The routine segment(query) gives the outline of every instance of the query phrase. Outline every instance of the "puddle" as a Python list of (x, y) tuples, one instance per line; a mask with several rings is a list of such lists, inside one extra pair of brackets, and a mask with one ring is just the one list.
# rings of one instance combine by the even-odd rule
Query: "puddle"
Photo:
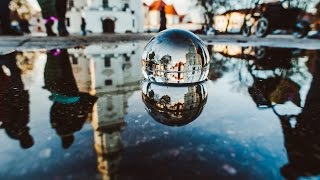
[(3, 145), (0, 149), (0, 179), (66, 179), (151, 179), (213, 179), (275, 179), (301, 177), (317, 177), (320, 173), (319, 158), (320, 151), (318, 138), (320, 130), (319, 118), (320, 98), (320, 52), (311, 50), (268, 48), (270, 47), (243, 47), (232, 45), (209, 45), (208, 49), (211, 57), (208, 80), (202, 84), (183, 87), (170, 87), (142, 82), (141, 58), (145, 42), (129, 42), (109, 45), (92, 45), (84, 48), (43, 51), (14, 52), (0, 57), (0, 100), (0, 141)]

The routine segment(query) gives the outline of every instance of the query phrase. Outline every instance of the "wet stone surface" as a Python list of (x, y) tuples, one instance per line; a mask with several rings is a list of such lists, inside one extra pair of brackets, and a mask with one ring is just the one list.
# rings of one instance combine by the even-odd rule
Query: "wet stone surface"
[(144, 82), (140, 64), (143, 49), (147, 42), (126, 42), (126, 43), (107, 45), (92, 45), (84, 48), (43, 51), (15, 52), (0, 57), (0, 141), (2, 145), (0, 149), (0, 179), (165, 179), (275, 179), (320, 178), (320, 145), (319, 141), (320, 131), (319, 115), (320, 103), (320, 52), (311, 50), (268, 48), (270, 47), (242, 47), (231, 45), (211, 45), (207, 47), (211, 58), (208, 79), (205, 83), (181, 87), (171, 87)]

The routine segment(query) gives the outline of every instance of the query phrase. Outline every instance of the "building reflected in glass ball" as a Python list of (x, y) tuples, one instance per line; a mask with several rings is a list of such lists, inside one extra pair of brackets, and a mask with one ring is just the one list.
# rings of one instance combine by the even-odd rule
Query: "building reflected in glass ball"
[(201, 82), (206, 80), (209, 71), (210, 57), (207, 49), (203, 42), (198, 37), (192, 33), (184, 30), (171, 29), (169, 30), (163, 31), (151, 39), (145, 48), (142, 57), (142, 69), (145, 79), (154, 82), (168, 84), (185, 84)]
[(142, 86), (142, 99), (146, 107), (147, 112), (151, 115), (153, 119), (162, 124), (170, 126), (182, 126), (187, 124), (195, 120), (201, 113), (207, 101), (207, 88), (205, 83), (200, 83), (187, 86), (181, 86), (177, 87), (169, 86), (164, 86), (157, 84), (148, 82), (144, 82)]

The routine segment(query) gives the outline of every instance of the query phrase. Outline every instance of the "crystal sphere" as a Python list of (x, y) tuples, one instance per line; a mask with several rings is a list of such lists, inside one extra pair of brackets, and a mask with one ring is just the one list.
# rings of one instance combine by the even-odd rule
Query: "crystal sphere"
[(166, 84), (185, 84), (201, 82), (206, 80), (209, 71), (210, 57), (207, 49), (204, 43), (193, 33), (188, 31), (175, 29), (171, 29), (160, 32), (149, 41), (144, 50), (142, 57), (142, 71), (145, 78), (151, 82), (154, 82)]
[(162, 124), (169, 126), (182, 126), (187, 124), (195, 120), (201, 113), (207, 100), (207, 87), (205, 83), (192, 84), (188, 86), (166, 86), (156, 83), (151, 83), (145, 81), (142, 86), (142, 99), (146, 107), (147, 112), (150, 114), (153, 119)]

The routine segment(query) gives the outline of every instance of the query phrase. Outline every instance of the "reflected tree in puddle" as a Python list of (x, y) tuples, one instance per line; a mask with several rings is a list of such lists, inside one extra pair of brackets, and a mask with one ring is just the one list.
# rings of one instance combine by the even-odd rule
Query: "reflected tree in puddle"
[[(316, 52), (317, 56), (315, 56), (315, 59), (310, 59), (310, 61), (313, 61), (313, 65), (316, 71), (313, 72), (313, 78), (310, 89), (307, 96), (302, 112), (300, 114), (292, 116), (288, 115), (280, 115), (275, 112), (278, 116), (280, 120), (282, 127), (285, 141), (285, 145), (287, 152), (289, 162), (281, 168), (282, 175), (288, 179), (296, 179), (301, 176), (315, 176), (320, 174), (320, 144), (319, 140), (320, 134), (320, 117), (319, 113), (320, 103), (320, 94), (319, 96), (320, 88), (320, 63), (319, 52)], [(296, 121), (294, 127), (289, 121)]]
[[(231, 47), (220, 47), (214, 49), (223, 57), (213, 62), (222, 62), (229, 68), (228, 64), (234, 64), (244, 60), (246, 66), (240, 66), (239, 71), (243, 71), (243, 67), (248, 73), (244, 74), (239, 73), (239, 81), (243, 79), (252, 79), (252, 83), (245, 83), (249, 93), (255, 103), (260, 110), (271, 109), (280, 121), (284, 136), (285, 145), (289, 162), (281, 168), (281, 174), (288, 179), (297, 179), (302, 176), (318, 176), (320, 173), (320, 144), (318, 140), (320, 136), (320, 125), (318, 121), (320, 120), (318, 113), (320, 98), (319, 74), (320, 70), (319, 52), (311, 51), (306, 52), (301, 50), (261, 48), (241, 48), (235, 49)], [(306, 85), (306, 82), (310, 73), (314, 76), (305, 101), (301, 97), (301, 87)], [(291, 104), (287, 102), (291, 102), (300, 110), (294, 113), (281, 112), (281, 106), (287, 106)], [(308, 61), (303, 60), (306, 55), (309, 57)], [(240, 74), (251, 77), (241, 77)], [(223, 72), (220, 68), (217, 71)], [(210, 67), (215, 68), (215, 66)]]
[(0, 94), (0, 123), (2, 123), (0, 127), (4, 129), (8, 136), (19, 141), (22, 148), (29, 148), (33, 146), (34, 142), (33, 138), (29, 132), (30, 128), (28, 126), (30, 113), (29, 102), (29, 93), (24, 87), (21, 77), (21, 69), (18, 68), (16, 61), (16, 53), (11, 53), (11, 54), (0, 56), (0, 63), (1, 67), (0, 72), (0, 77), (1, 81), (0, 86), (1, 89)]

